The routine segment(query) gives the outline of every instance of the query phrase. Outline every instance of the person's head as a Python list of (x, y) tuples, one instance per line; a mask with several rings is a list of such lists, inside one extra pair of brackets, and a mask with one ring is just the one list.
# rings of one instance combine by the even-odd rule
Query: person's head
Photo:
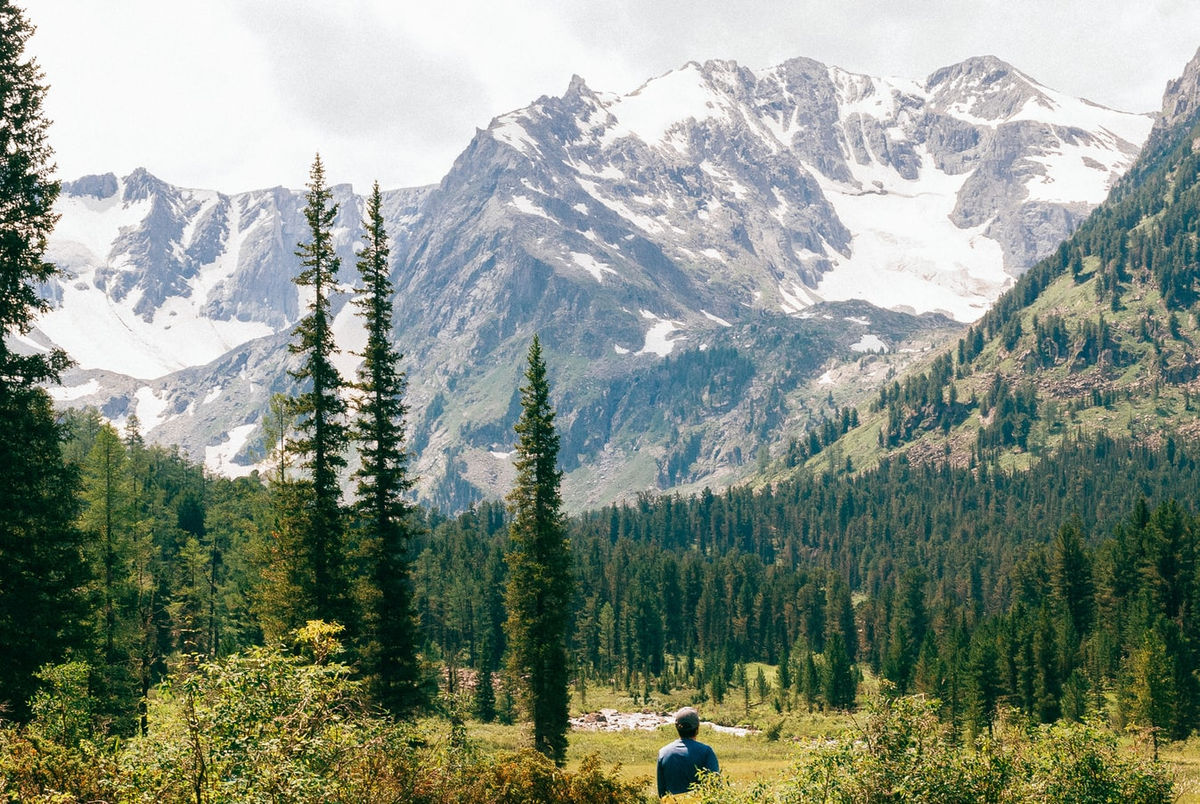
[(693, 738), (698, 734), (700, 723), (699, 716), (697, 710), (691, 707), (685, 707), (680, 709), (675, 713), (674, 718), (675, 726), (680, 737), (687, 739)]

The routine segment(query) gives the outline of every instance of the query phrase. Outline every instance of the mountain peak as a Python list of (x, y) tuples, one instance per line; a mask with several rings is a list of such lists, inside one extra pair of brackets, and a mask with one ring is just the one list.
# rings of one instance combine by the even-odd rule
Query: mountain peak
[(1009, 63), (993, 55), (985, 55), (969, 57), (958, 63), (943, 67), (931, 74), (927, 80), (927, 85), (932, 87), (949, 78), (953, 78), (961, 75), (977, 77), (985, 83), (991, 83), (999, 79), (1015, 73), (1026, 81), (1030, 80)]
[(1035, 99), (1046, 105), (1047, 98), (1041, 86), (1011, 65), (995, 56), (987, 55), (970, 58), (935, 71), (927, 78), (925, 86), (930, 95), (933, 107), (956, 116), (965, 116), (988, 122), (1004, 122), (1018, 114), (1028, 102)]
[(592, 94), (584, 78), (577, 74), (573, 74), (570, 81), (566, 94), (567, 96), (585, 94)]
[(1172, 129), (1176, 126), (1190, 121), (1194, 122), (1200, 110), (1200, 48), (1186, 67), (1179, 78), (1169, 81), (1164, 92), (1162, 110), (1155, 124), (1155, 132)]
[(152, 174), (145, 167), (138, 167), (125, 177), (122, 183), (124, 187), (123, 200), (127, 202), (132, 201), (143, 200), (153, 195), (159, 194), (169, 189), (167, 184)]
[(62, 192), (68, 196), (89, 196), (101, 200), (109, 198), (117, 192), (119, 186), (117, 177), (112, 173), (85, 175), (73, 181), (62, 182)]
[[(733, 479), (758, 440), (780, 437), (809, 418), (811, 399), (827, 397), (831, 363), (850, 353), (845, 382), (874, 390), (884, 360), (859, 362), (857, 352), (885, 348), (907, 363), (903, 342), (928, 326), (905, 313), (944, 310), (962, 321), (975, 320), (1016, 274), (1057, 245), (1127, 164), (1150, 121), (1124, 144), (1109, 134), (1125, 116), (1075, 105), (991, 56), (945, 69), (934, 88), (964, 111), (938, 111), (921, 81), (854, 74), (802, 57), (759, 71), (726, 59), (687, 63), (625, 94), (596, 93), (576, 75), (562, 96), (544, 96), (490, 121), (435, 189), (390, 197), (385, 212), (394, 248), (397, 342), (410, 364), (415, 408), (428, 411), (412, 430), (425, 497), (455, 507), (504, 484), (510, 396), (493, 367), (514, 365), (530, 332), (540, 331), (572, 365), (562, 376), (564, 441), (571, 499), (601, 502), (643, 488)], [(66, 348), (81, 368), (69, 381), (74, 400), (136, 412), (154, 439), (177, 442), (212, 461), (256, 448), (251, 433), (273, 391), (287, 386), (287, 331), (303, 304), (291, 280), (298, 268), (293, 245), (306, 237), (302, 193), (277, 188), (233, 195), (167, 186), (141, 168), (122, 180), (95, 180), (96, 193), (117, 187), (104, 203), (65, 195), (53, 245), (75, 274), (50, 288), (62, 302), (38, 324), (47, 340)], [(667, 387), (717, 414), (671, 414), (670, 427), (652, 428), (659, 479), (644, 476), (646, 411)], [(351, 281), (363, 201), (337, 184), (335, 233), (345, 282)], [(356, 316), (349, 305), (337, 313), (346, 377), (355, 369)], [(1008, 90), (1031, 100), (1020, 115), (1001, 119), (976, 106)], [(786, 382), (779, 405), (759, 417), (757, 404)], [(892, 312), (822, 306), (860, 299)], [(716, 375), (720, 394), (691, 390), (691, 377), (706, 388)], [(657, 364), (670, 353), (693, 368)], [(602, 484), (592, 482), (600, 465), (614, 467)], [(766, 352), (751, 366), (759, 337)], [(1028, 119), (1044, 125), (997, 125)]]

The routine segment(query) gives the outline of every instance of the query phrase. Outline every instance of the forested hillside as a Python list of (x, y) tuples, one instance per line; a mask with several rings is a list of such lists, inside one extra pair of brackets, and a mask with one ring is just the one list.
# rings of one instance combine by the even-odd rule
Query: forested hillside
[[(1123, 717), (1151, 719), (1177, 737), (1198, 726), (1194, 605), (1197, 600), (1195, 490), (1200, 484), (1200, 446), (1171, 440), (1157, 448), (1103, 437), (1073, 442), (1029, 470), (965, 469), (895, 460), (852, 480), (806, 477), (760, 493), (741, 489), (606, 508), (569, 520), (577, 583), (571, 646), (577, 682), (646, 691), (694, 685), (719, 698), (751, 661), (786, 665), (791, 687), (778, 692), (838, 706), (853, 705), (854, 697), (826, 703), (823, 678), (832, 638), (838, 650), (905, 690), (936, 694), (957, 722), (985, 724), (998, 703), (1010, 703), (1041, 719), (1104, 713), (1114, 691)], [(136, 731), (140, 697), (185, 655), (224, 656), (260, 643), (278, 615), (261, 575), (279, 512), (258, 480), (211, 478), (176, 453), (117, 434), (92, 414), (70, 416), (66, 457), (81, 470), (81, 518), (94, 568), (89, 597), (99, 605), (101, 712), (114, 732)], [(414, 593), (424, 657), (434, 665), (498, 670), (504, 651), (507, 513), (501, 504), (483, 504), (457, 518), (426, 514), (413, 550)], [(1140, 660), (1170, 668), (1172, 704), (1165, 710), (1138, 711)]]
[[(964, 467), (988, 459), (1025, 467), (1083, 431), (1160, 443), (1167, 436), (1195, 437), (1200, 431), (1196, 400), (1200, 392), (1200, 312), (1197, 307), (1200, 260), (1200, 133), (1197, 109), (1181, 100), (1194, 90), (1199, 62), (1194, 60), (1180, 80), (1168, 87), (1165, 108), (1142, 155), (1106, 200), (1053, 255), (1036, 264), (959, 341), (956, 348), (934, 359), (926, 370), (899, 378), (881, 389), (869, 410), (860, 411), (861, 425), (833, 446), (839, 460), (813, 459), (813, 449), (801, 454), (809, 469), (823, 471), (861, 470), (892, 454), (907, 453), (913, 461), (943, 461)], [(792, 472), (799, 461), (792, 460), (776, 465), (777, 476)]]
[[(826, 701), (820, 671), (843, 659), (829, 655), (830, 647), (888, 679), (902, 692), (926, 692), (944, 701), (954, 722), (985, 728), (1001, 702), (1043, 721), (1107, 714), (1106, 696), (1116, 692), (1120, 717), (1163, 727), (1177, 737), (1198, 726), (1194, 621), (1196, 518), (1188, 505), (1200, 480), (1200, 450), (1193, 444), (1154, 448), (1103, 438), (1074, 443), (1027, 471), (971, 470), (894, 461), (851, 481), (808, 477), (759, 494), (743, 489), (688, 498), (671, 497), (604, 509), (573, 520), (571, 536), (580, 587), (574, 646), (580, 674), (596, 683), (646, 691), (688, 685), (720, 698), (747, 662), (783, 664), (793, 687), (779, 694), (805, 694), (812, 704), (851, 705), (854, 698)], [(431, 655), (450, 663), (475, 664), (502, 651), (501, 601), (478, 591), (498, 588), (506, 537), (502, 508), (484, 507), (431, 528), (415, 567), (421, 616)], [(1147, 652), (1171, 673), (1170, 707), (1142, 711)]]

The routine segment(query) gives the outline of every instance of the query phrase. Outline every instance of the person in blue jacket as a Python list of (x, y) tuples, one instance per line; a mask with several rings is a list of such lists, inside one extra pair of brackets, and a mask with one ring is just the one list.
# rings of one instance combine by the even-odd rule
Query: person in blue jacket
[(719, 764), (715, 753), (711, 747), (696, 740), (700, 722), (697, 710), (691, 707), (684, 707), (675, 713), (674, 720), (679, 739), (665, 746), (659, 751), (657, 763), (657, 785), (659, 798), (672, 794), (686, 793), (696, 781), (699, 769), (704, 769), (715, 773), (719, 772)]

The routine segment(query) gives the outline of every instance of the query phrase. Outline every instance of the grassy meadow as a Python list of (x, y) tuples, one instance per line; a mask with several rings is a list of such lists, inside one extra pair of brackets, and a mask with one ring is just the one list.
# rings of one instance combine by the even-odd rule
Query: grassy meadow
[[(669, 713), (688, 704), (697, 707), (702, 720), (724, 726), (748, 726), (759, 733), (741, 736), (714, 730), (709, 724), (702, 725), (698, 739), (714, 747), (724, 775), (738, 784), (775, 778), (790, 768), (805, 742), (836, 737), (856, 722), (852, 713), (809, 711), (803, 700), (792, 696), (790, 710), (782, 700), (778, 712), (775, 705), (776, 667), (751, 662), (745, 671), (752, 684), (748, 707), (742, 688), (731, 687), (721, 704), (698, 700), (695, 688), (677, 689), (666, 695), (652, 690), (648, 702), (607, 686), (588, 685), (582, 697), (576, 686), (571, 698), (571, 717), (610, 708), (625, 713), (645, 711)], [(678, 737), (669, 723), (654, 730), (593, 731), (571, 730), (567, 768), (576, 770), (587, 756), (598, 755), (606, 765), (620, 765), (620, 777), (631, 780), (644, 779), (647, 795), (655, 795), (655, 763), (659, 748)], [(528, 727), (522, 724), (507, 725), (469, 721), (467, 734), (478, 750), (486, 752), (516, 749), (529, 746)], [(763, 700), (752, 687), (760, 667), (773, 690)], [(871, 691), (878, 689), (874, 679), (865, 679), (861, 688)]]
[[(696, 689), (683, 688), (664, 695), (652, 690), (648, 703), (609, 686), (589, 685), (583, 696), (574, 688), (571, 703), (571, 717), (607, 709), (625, 713), (647, 711), (667, 714), (684, 705), (695, 705), (704, 720), (726, 726), (747, 726), (758, 731), (745, 737), (714, 730), (710, 725), (702, 725), (699, 739), (715, 748), (724, 776), (741, 787), (757, 781), (770, 782), (788, 772), (807, 745), (838, 736), (861, 725), (861, 713), (809, 711), (802, 698), (792, 695), (790, 701), (779, 700), (780, 708), (776, 709), (776, 669), (770, 665), (749, 664), (746, 677), (754, 679), (760, 666), (773, 690), (763, 699), (751, 688), (748, 707), (743, 689), (731, 687), (720, 705), (710, 700), (698, 701)], [(619, 777), (642, 783), (646, 796), (655, 797), (655, 758), (660, 747), (676, 738), (675, 729), (669, 723), (654, 730), (599, 731), (571, 730), (567, 768), (577, 771), (586, 757), (597, 755), (605, 766), (620, 765)], [(1159, 756), (1175, 774), (1180, 804), (1200, 804), (1200, 737), (1181, 742), (1160, 745)], [(467, 722), (467, 734), (476, 751), (485, 753), (517, 749), (530, 745), (527, 725)], [(878, 692), (878, 680), (867, 676), (860, 685), (860, 696)], [(1130, 750), (1149, 752), (1149, 748), (1132, 737), (1122, 741)]]

